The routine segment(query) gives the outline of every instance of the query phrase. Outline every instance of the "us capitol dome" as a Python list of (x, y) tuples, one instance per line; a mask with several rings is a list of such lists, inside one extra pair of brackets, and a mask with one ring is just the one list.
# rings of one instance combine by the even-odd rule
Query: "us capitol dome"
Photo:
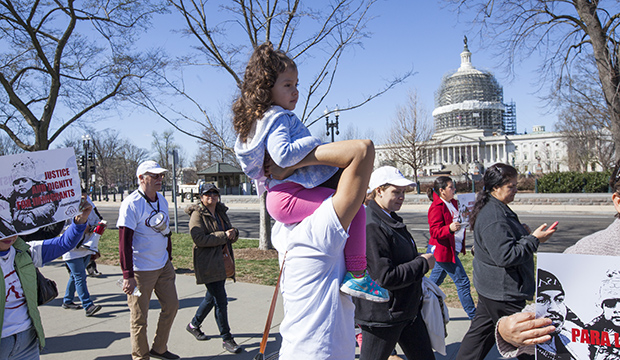
[(467, 38), (464, 37), (464, 49), (461, 55), (461, 64), (457, 71), (443, 77), (440, 87), (435, 94), (436, 107), (432, 113), (435, 123), (435, 131), (439, 133), (446, 131), (465, 130), (474, 129), (485, 130), (485, 133), (493, 133), (516, 134), (516, 119), (514, 103), (507, 105), (503, 103), (503, 89), (491, 73), (474, 68), (471, 62), (471, 54), (467, 45)]

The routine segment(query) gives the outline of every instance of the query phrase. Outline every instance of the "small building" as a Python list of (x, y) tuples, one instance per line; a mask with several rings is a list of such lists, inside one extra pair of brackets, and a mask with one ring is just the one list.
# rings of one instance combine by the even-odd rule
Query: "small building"
[(203, 179), (208, 183), (214, 183), (220, 190), (221, 194), (226, 195), (238, 195), (242, 193), (241, 188), (246, 179), (246, 176), (241, 169), (227, 163), (215, 163), (207, 168), (197, 172), (197, 177)]

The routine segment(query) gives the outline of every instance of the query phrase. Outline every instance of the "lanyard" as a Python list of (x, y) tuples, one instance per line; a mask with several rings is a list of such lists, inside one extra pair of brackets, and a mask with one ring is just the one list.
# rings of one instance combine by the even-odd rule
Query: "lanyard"
[(145, 199), (147, 203), (152, 209), (158, 213), (160, 212), (160, 204), (158, 200), (157, 193), (156, 194), (157, 209), (153, 206), (149, 200), (142, 191), (138, 190), (139, 194)]

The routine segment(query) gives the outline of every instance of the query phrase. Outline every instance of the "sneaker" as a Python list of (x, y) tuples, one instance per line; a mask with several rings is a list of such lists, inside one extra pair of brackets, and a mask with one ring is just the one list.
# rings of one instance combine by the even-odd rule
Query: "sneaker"
[(151, 349), (149, 353), (151, 357), (168, 360), (169, 359), (179, 359), (181, 358), (177, 355), (168, 351), (166, 351), (163, 353), (158, 353)]
[(234, 340), (235, 339), (230, 339), (228, 340), (224, 340), (222, 345), (224, 349), (231, 353), (240, 353), (242, 349), (241, 348)]
[(82, 309), (82, 306), (74, 303), (75, 302), (71, 302), (67, 303), (63, 302), (61, 306), (62, 306), (63, 309), (70, 309), (75, 310)]
[(201, 331), (200, 327), (193, 327), (191, 323), (187, 325), (186, 330), (194, 336), (197, 340), (202, 341), (209, 340), (209, 337)]
[(85, 309), (86, 313), (86, 317), (90, 317), (97, 313), (102, 308), (101, 305), (91, 304), (90, 306)]
[(98, 270), (92, 270), (94, 271), (89, 271), (89, 272), (88, 276), (95, 277), (99, 277), (103, 275), (102, 273), (97, 271)]
[(370, 277), (366, 271), (362, 278), (355, 278), (351, 272), (346, 272), (340, 291), (349, 295), (375, 302), (385, 302), (389, 301), (389, 295), (388, 291), (378, 285)]

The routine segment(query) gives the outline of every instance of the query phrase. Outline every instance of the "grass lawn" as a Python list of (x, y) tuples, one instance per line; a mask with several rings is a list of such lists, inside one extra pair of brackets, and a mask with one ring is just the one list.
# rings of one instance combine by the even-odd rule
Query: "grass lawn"
[[(274, 250), (268, 251), (258, 250), (258, 240), (240, 239), (233, 245), (236, 267), (236, 275), (237, 281), (247, 282), (274, 286), (277, 279), (279, 268), (277, 254)], [(178, 274), (193, 274), (192, 241), (190, 234), (183, 234), (173, 233), (172, 239), (173, 243), (173, 263)], [(103, 234), (99, 244), (99, 248), (102, 255), (100, 262), (106, 264), (119, 266), (118, 245), (118, 230), (110, 229)], [(447, 296), (446, 303), (451, 307), (461, 307), (455, 286), (448, 275), (441, 286), (441, 288)], [(471, 281), (473, 255), (469, 254), (460, 256), (461, 261)], [(471, 291), (475, 304), (478, 297), (472, 283)], [(426, 251), (420, 248), (420, 252)]]

